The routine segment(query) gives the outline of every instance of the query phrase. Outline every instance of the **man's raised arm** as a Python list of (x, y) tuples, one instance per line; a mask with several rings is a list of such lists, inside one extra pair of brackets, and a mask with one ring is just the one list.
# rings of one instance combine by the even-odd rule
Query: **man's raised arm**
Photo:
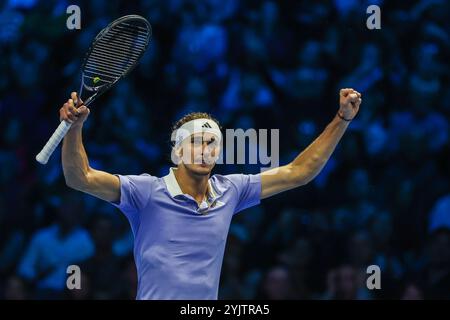
[(340, 109), (335, 117), (316, 140), (315, 140), (289, 164), (263, 172), (261, 177), (262, 188), (261, 199), (265, 198), (290, 189), (306, 184), (315, 178), (320, 172), (327, 162), (351, 121), (356, 115), (359, 109), (361, 102), (361, 94), (353, 89), (342, 89), (340, 92)]
[(62, 149), (62, 163), (66, 184), (72, 188), (92, 195), (103, 200), (115, 202), (120, 199), (120, 182), (118, 177), (103, 171), (92, 169), (89, 165), (88, 158), (82, 142), (82, 127), (89, 114), (89, 109), (83, 105), (76, 109), (73, 103), (77, 101), (77, 96), (75, 92), (72, 92), (71, 97), (63, 106), (60, 110), (60, 120), (65, 120), (72, 123), (71, 128), (64, 139)]

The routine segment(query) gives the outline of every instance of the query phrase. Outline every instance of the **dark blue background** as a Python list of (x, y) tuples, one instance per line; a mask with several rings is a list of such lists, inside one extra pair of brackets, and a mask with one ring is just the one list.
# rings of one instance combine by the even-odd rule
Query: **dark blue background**
[[(0, 131), (0, 297), (11, 299), (42, 298), (134, 298), (136, 283), (131, 247), (132, 240), (126, 219), (109, 204), (66, 188), (62, 174), (59, 148), (46, 166), (40, 165), (33, 159), (58, 124), (58, 110), (73, 90), (78, 90), (82, 57), (96, 33), (116, 17), (134, 13), (148, 18), (153, 28), (152, 42), (140, 65), (116, 87), (94, 103), (84, 130), (84, 140), (92, 167), (113, 173), (165, 175), (170, 165), (170, 125), (188, 111), (210, 111), (225, 128), (280, 128), (281, 165), (289, 162), (321, 132), (337, 111), (339, 88), (352, 87), (364, 94), (361, 110), (321, 174), (307, 186), (276, 196), (237, 216), (232, 225), (223, 267), (220, 298), (315, 299), (450, 298), (450, 263), (449, 116), (450, 112), (449, 67), (449, 5), (444, 1), (256, 1), (220, 0), (186, 1), (70, 1), (5, 0), (0, 3)], [(19, 271), (24, 254), (38, 234), (52, 224), (68, 224), (68, 235), (75, 226), (89, 231), (97, 248), (95, 255), (86, 262), (84, 290), (80, 292), (40, 289), (40, 279), (23, 277)], [(382, 271), (382, 290), (369, 292), (365, 288), (366, 266), (378, 264)], [(371, 3), (381, 6), (381, 30), (368, 30), (366, 9)], [(81, 30), (68, 30), (66, 9), (72, 3), (81, 7)], [(258, 172), (259, 166), (221, 165), (215, 172)], [(63, 222), (69, 212), (78, 218)]]

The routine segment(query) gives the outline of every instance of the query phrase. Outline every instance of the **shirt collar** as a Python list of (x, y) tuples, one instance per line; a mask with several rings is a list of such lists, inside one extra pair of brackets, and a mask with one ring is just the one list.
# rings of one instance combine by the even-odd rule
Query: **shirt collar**
[[(166, 184), (168, 192), (173, 198), (177, 196), (184, 195), (176, 179), (174, 172), (174, 171), (178, 169), (174, 167), (171, 167), (168, 175), (164, 176), (163, 178)], [(213, 187), (212, 186), (210, 178), (208, 181), (208, 197), (214, 199), (218, 196), (217, 195)]]

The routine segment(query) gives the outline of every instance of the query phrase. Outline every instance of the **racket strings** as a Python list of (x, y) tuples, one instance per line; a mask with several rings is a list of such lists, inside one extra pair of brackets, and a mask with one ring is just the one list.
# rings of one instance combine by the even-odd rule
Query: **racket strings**
[(130, 23), (122, 22), (108, 30), (95, 44), (86, 60), (84, 67), (84, 77), (91, 79), (98, 85), (113, 83), (132, 69), (137, 62), (148, 45), (150, 31), (148, 27)]

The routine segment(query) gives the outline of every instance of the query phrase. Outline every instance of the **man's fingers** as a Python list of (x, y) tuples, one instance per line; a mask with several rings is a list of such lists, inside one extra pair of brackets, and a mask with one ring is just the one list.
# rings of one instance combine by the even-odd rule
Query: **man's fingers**
[(81, 114), (80, 113), (77, 108), (73, 107), (74, 106), (69, 106), (68, 111), (69, 109), (70, 114), (71, 114), (77, 117)]
[(76, 107), (75, 109), (74, 103), (72, 99), (69, 99), (68, 101), (68, 105), (67, 110), (68, 108), (69, 113), (71, 113), (75, 115), (77, 115), (77, 112), (78, 114)]
[(76, 121), (78, 119), (78, 115), (79, 113), (75, 107), (72, 99), (70, 99), (69, 98), (68, 103), (66, 110), (68, 118), (72, 120), (72, 121)]
[(357, 94), (355, 93), (350, 93), (346, 98), (347, 103), (356, 103), (356, 102), (359, 98)]
[(67, 100), (67, 101), (60, 109), (60, 121), (66, 121), (72, 124), (79, 121), (84, 121), (88, 114), (89, 114), (89, 110), (86, 106), (82, 105), (83, 103), (81, 99), (79, 99), (76, 92), (71, 92), (71, 98)]
[(82, 117), (86, 116), (89, 112), (89, 110), (86, 106), (82, 106), (77, 109), (78, 115), (77, 113), (78, 117)]
[(83, 102), (78, 96), (76, 92), (72, 92), (71, 94), (71, 98), (74, 102), (75, 107), (81, 106), (83, 103)]
[(348, 95), (353, 93), (358, 95), (358, 97), (361, 97), (361, 94), (357, 91), (351, 88), (345, 88), (340, 90), (340, 95), (344, 97), (347, 97)]
[(60, 121), (64, 121), (63, 120), (70, 122), (68, 123), (73, 123), (73, 119), (72, 121), (68, 115), (68, 113), (67, 109), (68, 105), (66, 103), (60, 110)]
[(348, 94), (352, 92), (353, 89), (347, 88), (342, 89), (340, 91), (340, 95), (346, 97), (347, 97)]
[(76, 92), (72, 92), (71, 95), (71, 99), (73, 100), (75, 108), (76, 107), (78, 107), (82, 105), (83, 104), (83, 100), (80, 98), (78, 96)]
[(353, 90), (352, 94), (353, 93), (355, 94), (359, 97), (357, 98), (361, 98), (361, 93), (357, 92), (359, 91)]
[(73, 121), (75, 121), (79, 118), (77, 116), (70, 112), (68, 112), (67, 115), (68, 118)]

